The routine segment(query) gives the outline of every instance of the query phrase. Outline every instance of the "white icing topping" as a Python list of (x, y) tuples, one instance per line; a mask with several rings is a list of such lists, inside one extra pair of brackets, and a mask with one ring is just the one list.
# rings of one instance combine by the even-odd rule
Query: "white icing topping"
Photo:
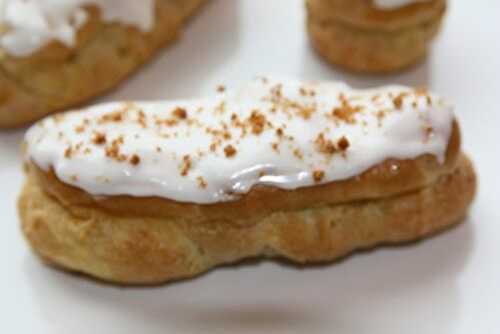
[(26, 135), (27, 158), (46, 171), (52, 168), (59, 179), (96, 196), (105, 195), (156, 196), (184, 202), (207, 203), (234, 200), (258, 184), (293, 189), (350, 178), (389, 158), (408, 159), (430, 152), (443, 162), (454, 118), (452, 108), (435, 95), (401, 86), (393, 86), (369, 90), (354, 90), (341, 83), (307, 83), (295, 81), (280, 81), (261, 78), (237, 90), (230, 90), (205, 99), (163, 102), (127, 102), (98, 105), (81, 112), (73, 112), (47, 118), (31, 128)]
[(13, 56), (27, 56), (35, 52), (50, 42), (56, 40), (70, 47), (74, 46), (77, 31), (87, 20), (87, 13), (82, 6), (89, 5), (95, 5), (100, 9), (101, 19), (106, 22), (117, 22), (135, 26), (144, 31), (149, 31), (154, 23), (154, 8), (155, 0), (128, 1), (108, 0), (0, 0), (0, 47)]
[(375, 6), (381, 9), (387, 10), (391, 10), (406, 6), (412, 4), (420, 2), (427, 2), (432, 0), (373, 0)]

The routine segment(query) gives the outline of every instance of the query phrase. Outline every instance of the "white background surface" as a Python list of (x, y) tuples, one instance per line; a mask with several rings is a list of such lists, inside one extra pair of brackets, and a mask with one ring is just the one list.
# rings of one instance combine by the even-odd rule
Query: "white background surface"
[(44, 266), (31, 254), (19, 231), (15, 202), (23, 180), (19, 151), (23, 131), (0, 133), (0, 332), (5, 333), (310, 333), (500, 333), (500, 211), (498, 207), (500, 191), (500, 0), (452, 0), (445, 26), (426, 62), (402, 74), (382, 77), (362, 77), (335, 70), (325, 64), (310, 50), (303, 26), (304, 12), (301, 0), (213, 0), (190, 24), (180, 42), (164, 52), (152, 63), (106, 99), (131, 99), (192, 97), (211, 93), (218, 83), (233, 84), (253, 78), (256, 74), (273, 74), (313, 79), (340, 79), (358, 87), (394, 83), (429, 86), (455, 103), (464, 136), (464, 146), (475, 162), (480, 178), (479, 194), (466, 223), (444, 234), (414, 245), (380, 249), (355, 255), (333, 265), (300, 269), (272, 262), (260, 262), (218, 269), (196, 279), (155, 288), (117, 288), (55, 271)]

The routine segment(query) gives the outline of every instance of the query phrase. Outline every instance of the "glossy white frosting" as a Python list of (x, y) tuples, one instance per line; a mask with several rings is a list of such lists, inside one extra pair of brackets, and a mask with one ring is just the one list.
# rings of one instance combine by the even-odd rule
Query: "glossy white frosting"
[(107, 22), (116, 22), (135, 26), (144, 31), (149, 31), (154, 23), (154, 0), (143, 0), (139, 1), (127, 0), (0, 0), (0, 47), (13, 56), (27, 56), (35, 52), (50, 42), (56, 40), (70, 47), (74, 46), (77, 31), (87, 21), (87, 12), (82, 8), (86, 5), (95, 5), (100, 9), (101, 19)]
[(381, 9), (388, 10), (396, 9), (402, 7), (412, 4), (420, 2), (427, 2), (432, 0), (373, 0), (376, 7)]
[(260, 78), (239, 89), (220, 92), (209, 98), (180, 101), (146, 102), (124, 102), (98, 105), (85, 110), (50, 117), (33, 126), (26, 135), (27, 158), (46, 171), (52, 168), (59, 179), (96, 196), (109, 195), (156, 196), (184, 202), (209, 203), (234, 200), (257, 184), (293, 189), (350, 178), (389, 158), (408, 159), (430, 152), (443, 162), (452, 127), (453, 115), (452, 108), (435, 95), (401, 86), (393, 86), (369, 90), (354, 90), (342, 83), (310, 83), (288, 80), (284, 81)]

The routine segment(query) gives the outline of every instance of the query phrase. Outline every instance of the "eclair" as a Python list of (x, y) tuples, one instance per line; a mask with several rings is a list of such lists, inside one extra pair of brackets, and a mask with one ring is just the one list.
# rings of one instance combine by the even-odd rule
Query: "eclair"
[(451, 106), (440, 97), (426, 90), (397, 85), (360, 91), (341, 83), (283, 80), (261, 77), (234, 90), (219, 86), (211, 97), (190, 100), (147, 102), (115, 102), (48, 117), (32, 126), (25, 136), (24, 152), (27, 178), (18, 203), (23, 232), (35, 253), (50, 264), (107, 281), (125, 284), (153, 284), (195, 276), (216, 266), (256, 257), (282, 258), (299, 263), (329, 262), (359, 249), (417, 240), (449, 228), (463, 219), (474, 197), (476, 181), (473, 166), (460, 149), (460, 131)]
[(416, 63), (425, 56), (434, 37), (439, 31), (446, 8), (446, 0), (307, 0), (307, 26), (312, 45), (319, 55), (331, 63), (353, 71), (362, 72), (384, 73), (402, 69)]
[(98, 0), (63, 0), (59, 1), (39, 0), (2, 0), (0, 6), (0, 128), (18, 127), (39, 119), (53, 112), (83, 103), (115, 87), (140, 66), (150, 60), (159, 49), (174, 41), (187, 18), (191, 16), (205, 0), (146, 0), (142, 1), (126, 0), (122, 1)]

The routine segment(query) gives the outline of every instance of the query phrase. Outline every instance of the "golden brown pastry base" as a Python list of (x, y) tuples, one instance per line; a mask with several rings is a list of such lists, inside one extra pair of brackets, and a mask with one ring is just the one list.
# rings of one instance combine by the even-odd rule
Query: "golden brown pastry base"
[(53, 42), (29, 57), (13, 57), (0, 50), (0, 129), (18, 127), (39, 119), (51, 113), (79, 105), (114, 88), (142, 65), (151, 59), (158, 50), (174, 41), (185, 22), (205, 0), (157, 0), (155, 27), (150, 33), (144, 33), (134, 27), (101, 22), (99, 10), (95, 7), (88, 7), (89, 19), (87, 23), (78, 33), (76, 47), (69, 48), (60, 43)]
[[(56, 198), (64, 193), (67, 197), (72, 192), (82, 191), (68, 187), (67, 191), (62, 193), (58, 186), (48, 189), (46, 183), (58, 183), (32, 165), (28, 165), (28, 180), (19, 199), (19, 208), (23, 231), (35, 252), (48, 261), (66, 269), (87, 274), (107, 281), (126, 284), (154, 284), (196, 275), (222, 264), (235, 262), (252, 257), (280, 257), (301, 263), (330, 261), (343, 256), (355, 250), (373, 247), (380, 244), (390, 244), (416, 240), (440, 231), (459, 222), (464, 216), (474, 196), (476, 184), (475, 174), (471, 164), (465, 156), (459, 156), (455, 168), (424, 187), (377, 199), (360, 200), (344, 203), (313, 205), (307, 208), (276, 210), (263, 215), (256, 212), (254, 217), (236, 219), (212, 218), (198, 221), (186, 211), (186, 219), (177, 211), (169, 217), (164, 211), (160, 216), (125, 214), (118, 209), (99, 205), (99, 200), (77, 204), (79, 198), (69, 198), (64, 204)], [(188, 203), (191, 208), (203, 206)]]
[(312, 45), (316, 51), (328, 61), (332, 63), (353, 71), (379, 73), (397, 71), (416, 63), (426, 55), (430, 43), (439, 30), (446, 8), (446, 3), (441, 0), (417, 4), (392, 11), (381, 11), (371, 7), (367, 1), (357, 0), (307, 0), (308, 16), (307, 26)]

